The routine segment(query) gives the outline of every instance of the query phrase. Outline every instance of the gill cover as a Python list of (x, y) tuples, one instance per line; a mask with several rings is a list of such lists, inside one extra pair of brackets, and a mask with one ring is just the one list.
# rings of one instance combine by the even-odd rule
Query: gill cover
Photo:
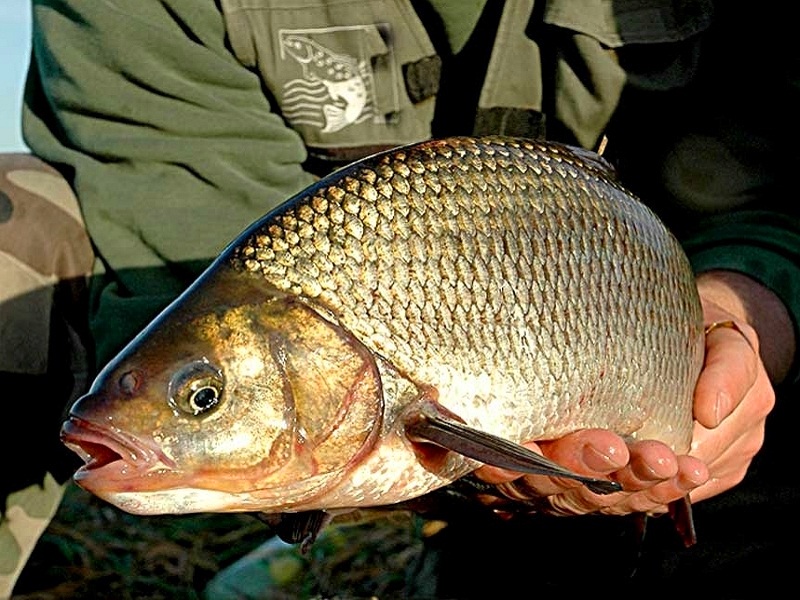
[[(170, 382), (171, 388), (187, 390), (180, 399), (172, 396), (169, 401), (193, 412), (199, 404), (209, 404), (210, 412), (225, 409), (226, 402), (238, 405), (232, 411), (238, 421), (248, 421), (250, 412), (272, 410), (280, 416), (277, 428), (255, 433), (271, 440), (270, 451), (262, 453), (262, 481), (249, 488), (255, 497), (263, 487), (268, 498), (273, 496), (268, 490), (294, 488), (298, 500), (314, 489), (322, 491), (345, 473), (373, 444), (380, 432), (383, 415), (383, 398), (377, 366), (371, 353), (346, 330), (307, 306), (294, 296), (273, 288), (261, 278), (222, 267), (200, 283), (202, 292), (196, 305), (191, 296), (184, 307), (191, 316), (188, 321), (201, 338), (214, 348), (221, 375), (227, 381), (216, 400), (214, 367), (203, 369), (195, 366), (196, 377), (187, 381), (176, 373)], [(219, 456), (220, 471), (224, 470), (225, 456)], [(214, 427), (213, 414), (209, 414), (208, 427)]]
[(381, 430), (383, 414), (383, 399), (378, 370), (373, 355), (348, 332), (290, 296), (275, 297), (259, 316), (269, 340), (270, 353), (283, 381), (282, 395), (287, 411), (287, 429), (290, 458), (276, 474), (274, 483), (288, 484), (303, 477), (312, 477), (340, 471), (357, 462), (373, 445)]

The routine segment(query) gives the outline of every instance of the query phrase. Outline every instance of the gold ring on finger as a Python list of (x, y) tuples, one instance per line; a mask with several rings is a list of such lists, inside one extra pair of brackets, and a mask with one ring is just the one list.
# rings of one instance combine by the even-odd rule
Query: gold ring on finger
[(752, 349), (753, 347), (749, 339), (735, 321), (731, 320), (726, 320), (722, 321), (715, 321), (706, 326), (704, 330), (705, 335), (707, 336), (717, 329), (725, 328), (726, 329), (732, 329), (740, 334)]

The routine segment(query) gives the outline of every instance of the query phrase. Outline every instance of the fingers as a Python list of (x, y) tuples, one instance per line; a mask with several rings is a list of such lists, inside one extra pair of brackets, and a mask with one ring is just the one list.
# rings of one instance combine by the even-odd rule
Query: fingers
[[(627, 464), (629, 457), (628, 447), (622, 438), (610, 431), (597, 429), (588, 429), (572, 433), (554, 441), (524, 444), (528, 448), (543, 454), (558, 464), (579, 474), (602, 478)], [(583, 484), (566, 478), (554, 478), (543, 476), (526, 476), (532, 486), (544, 493), (553, 493)], [(513, 481), (523, 476), (519, 473), (485, 465), (475, 473), (480, 479), (488, 483), (497, 484)]]
[(688, 456), (677, 456), (663, 443), (648, 440), (634, 443), (630, 447), (631, 461), (623, 468), (614, 473), (613, 477), (623, 485), (625, 491), (607, 496), (597, 496), (581, 485), (548, 497), (549, 511), (554, 514), (584, 514), (595, 512), (612, 515), (621, 515), (636, 512), (644, 512), (653, 514), (665, 512), (668, 504), (679, 499), (708, 480), (708, 470), (699, 459)]
[(557, 440), (541, 442), (540, 446), (545, 455), (552, 460), (570, 469), (585, 475), (601, 475), (610, 473), (624, 466), (629, 460), (629, 452), (627, 444), (620, 436), (608, 430), (598, 429), (584, 429), (565, 436)]
[(678, 463), (677, 458), (670, 448), (659, 442), (648, 440), (633, 443), (630, 448), (631, 459), (628, 464), (614, 474), (614, 479), (620, 483), (625, 491), (635, 491), (642, 490), (675, 476), (678, 471)]
[(509, 498), (517, 500), (533, 500), (539, 512), (557, 515), (577, 515), (598, 512), (609, 514), (626, 514), (632, 512), (665, 512), (667, 503), (679, 499), (708, 480), (708, 472), (701, 460), (688, 456), (676, 456), (670, 448), (659, 442), (650, 440), (634, 442), (628, 446), (620, 437), (606, 430), (589, 429), (573, 433), (558, 440), (529, 446), (543, 453), (549, 458), (575, 472), (595, 477), (608, 477), (620, 481), (625, 491), (608, 495), (596, 495), (580, 483), (570, 479), (525, 475), (487, 467), (480, 470), (479, 475), (484, 481), (497, 484), (500, 491)]
[(729, 474), (725, 469), (727, 463), (731, 462), (742, 463), (746, 466), (762, 446), (764, 439), (764, 430), (767, 416), (774, 404), (774, 392), (769, 388), (763, 392), (756, 394), (749, 394), (721, 424), (713, 429), (706, 428), (700, 423), (695, 424), (692, 446), (690, 453), (704, 461), (713, 469), (716, 477), (722, 477)]
[(683, 497), (692, 490), (706, 482), (708, 478), (708, 472), (702, 462), (690, 456), (675, 457), (675, 475), (662, 480), (654, 479), (637, 491), (626, 491), (606, 496), (597, 496), (584, 487), (573, 488), (562, 493), (548, 496), (540, 505), (539, 511), (557, 515), (578, 515), (596, 512), (611, 515), (622, 515), (640, 512), (654, 514), (666, 512), (668, 504)]
[[(731, 489), (742, 480), (754, 456), (763, 444), (766, 417), (774, 406), (775, 393), (767, 371), (767, 361), (778, 378), (791, 362), (792, 353), (785, 350), (794, 347), (793, 331), (785, 308), (774, 294), (746, 276), (731, 272), (718, 271), (705, 273), (697, 278), (706, 323), (720, 322), (721, 326), (707, 328), (705, 362), (696, 387), (694, 399), (694, 415), (696, 420), (690, 454), (699, 459), (706, 465), (710, 474), (708, 481), (692, 490), (690, 497), (694, 503)], [(755, 324), (758, 331), (750, 326), (747, 322)]]
[(714, 429), (705, 428), (699, 423), (695, 424), (691, 454), (702, 460), (707, 466), (712, 475), (708, 482), (694, 490), (691, 495), (692, 502), (697, 502), (723, 492), (735, 486), (743, 479), (752, 460), (763, 444), (764, 438), (766, 419), (774, 404), (774, 391), (767, 378), (766, 373), (762, 372), (752, 390), (737, 406), (731, 414)]
[[(759, 354), (758, 337), (752, 328), (737, 321), (737, 328), (719, 327), (709, 332), (706, 338), (706, 362), (697, 384), (694, 399), (694, 412), (696, 420), (690, 454), (706, 463), (711, 475), (709, 481), (693, 490), (690, 497), (694, 503), (731, 489), (742, 480), (753, 458), (763, 444), (766, 418), (774, 406), (775, 393)], [(714, 305), (706, 305), (706, 319), (729, 319), (729, 314)]]
[(760, 359), (758, 353), (758, 341), (754, 330), (748, 325), (737, 322), (735, 327), (717, 327), (710, 330), (706, 336), (706, 355), (704, 367), (698, 380), (695, 392), (694, 417), (704, 426), (710, 428), (717, 427), (725, 418), (731, 414), (753, 386), (759, 374)]
[(660, 481), (656, 479), (648, 481), (640, 480), (645, 484), (638, 491), (629, 494), (613, 505), (599, 511), (605, 514), (614, 514), (619, 515), (640, 512), (652, 514), (658, 514), (666, 512), (668, 504), (682, 498), (688, 493), (707, 482), (709, 477), (709, 471), (702, 461), (690, 456), (683, 455), (675, 457), (675, 474)]

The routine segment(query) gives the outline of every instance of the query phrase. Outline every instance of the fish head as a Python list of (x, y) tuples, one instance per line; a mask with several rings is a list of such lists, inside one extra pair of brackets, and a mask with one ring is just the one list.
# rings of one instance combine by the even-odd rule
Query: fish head
[(299, 507), (338, 482), (374, 443), (382, 424), (383, 400), (378, 371), (372, 355), (347, 332), (294, 297), (267, 286), (253, 274), (220, 267), (204, 276), (163, 312), (100, 372), (87, 394), (77, 400), (62, 428), (62, 441), (86, 461), (73, 477), (80, 486), (131, 513), (148, 514), (261, 510), (276, 511)]

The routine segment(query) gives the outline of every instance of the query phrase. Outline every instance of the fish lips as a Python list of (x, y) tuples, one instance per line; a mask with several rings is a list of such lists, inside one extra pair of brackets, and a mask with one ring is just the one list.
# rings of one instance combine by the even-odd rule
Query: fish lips
[(125, 487), (124, 482), (141, 478), (157, 470), (172, 470), (175, 465), (160, 452), (150, 447), (142, 441), (128, 434), (71, 415), (62, 426), (60, 438), (62, 442), (84, 460), (85, 464), (76, 471), (73, 478), (80, 486), (102, 497), (104, 491), (115, 492)]

